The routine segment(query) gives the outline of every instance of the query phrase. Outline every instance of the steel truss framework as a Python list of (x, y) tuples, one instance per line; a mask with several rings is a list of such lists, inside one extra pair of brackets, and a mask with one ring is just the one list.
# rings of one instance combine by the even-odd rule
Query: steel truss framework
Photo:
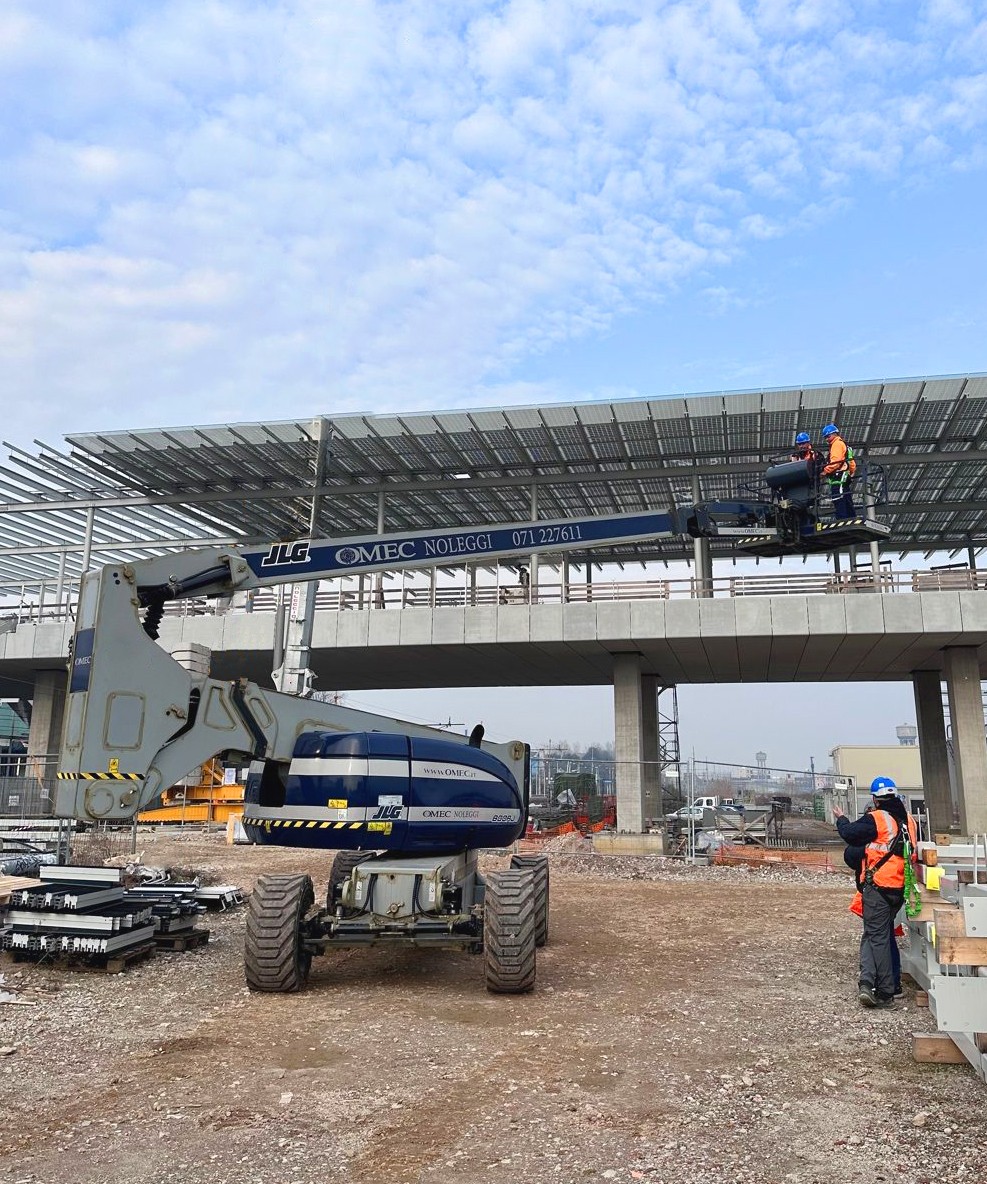
[[(283, 539), (310, 533), (314, 493), (320, 498), (314, 534), (328, 536), (662, 509), (692, 501), (696, 479), (701, 501), (733, 497), (776, 456), (785, 455), (800, 429), (817, 436), (824, 422), (835, 421), (854, 448), (887, 469), (890, 505), (883, 511), (898, 553), (978, 550), (987, 543), (987, 374), (691, 396), (403, 415), (329, 415), (310, 420), (84, 434), (66, 436), (67, 450), (37, 442), (34, 452), (8, 446), (8, 462), (0, 468), (0, 587), (41, 581), (71, 584), (90, 564), (140, 558), (194, 545)], [(687, 538), (593, 551), (594, 563), (687, 559), (693, 554)], [(714, 554), (730, 555), (731, 542), (714, 540)], [(329, 443), (320, 465), (319, 431)]]

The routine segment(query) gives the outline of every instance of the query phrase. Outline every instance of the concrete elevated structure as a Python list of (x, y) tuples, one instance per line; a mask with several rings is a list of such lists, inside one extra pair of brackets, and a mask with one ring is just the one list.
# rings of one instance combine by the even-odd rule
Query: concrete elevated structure
[[(659, 686), (709, 683), (913, 681), (933, 825), (948, 830), (951, 814), (941, 684), (945, 679), (949, 700), (961, 829), (965, 833), (987, 833), (987, 751), (980, 683), (987, 673), (987, 593), (976, 591), (882, 594), (871, 591), (867, 596), (783, 596), (571, 604), (522, 604), (367, 611), (330, 611), (316, 613), (311, 658), (320, 689), (386, 689), (459, 686), (614, 685), (620, 828), (641, 830), (645, 786), (640, 763), (657, 760), (656, 694)], [(21, 694), (26, 682), (34, 682), (36, 728), (32, 720), (32, 745), (49, 745), (60, 711), (57, 698), (72, 628), (68, 621), (22, 625), (0, 637), (0, 694)], [(221, 614), (165, 618), (160, 642), (171, 651), (201, 644), (213, 650), (212, 674), (219, 678), (244, 676), (268, 684), (272, 660), (273, 615), (232, 611)]]

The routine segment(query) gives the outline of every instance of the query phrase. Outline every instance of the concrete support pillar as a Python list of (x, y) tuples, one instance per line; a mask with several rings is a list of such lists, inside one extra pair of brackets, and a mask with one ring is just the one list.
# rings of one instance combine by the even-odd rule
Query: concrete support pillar
[(60, 750), (66, 691), (66, 675), (63, 669), (36, 671), (28, 741), (28, 767), (30, 775), (44, 780), (49, 789), (53, 788)]
[[(694, 543), (694, 573), (695, 595), (704, 598), (713, 597), (713, 572), (710, 539), (706, 538), (695, 538)], [(700, 501), (700, 490), (698, 477), (694, 477), (692, 482), (693, 502), (698, 505)]]
[(954, 821), (940, 675), (938, 671), (915, 671), (912, 676), (920, 752), (924, 796), (932, 833), (949, 831)]
[(987, 744), (977, 646), (945, 648), (945, 670), (951, 722), (960, 830), (966, 836), (987, 833)]
[(642, 785), (645, 808), (644, 823), (649, 824), (661, 818), (663, 813), (660, 782), (658, 707), (659, 679), (651, 675), (641, 675), (642, 722)]
[(643, 745), (643, 721), (641, 657), (638, 653), (614, 654), (614, 697), (617, 828), (619, 832), (641, 834), (644, 828), (642, 769)]

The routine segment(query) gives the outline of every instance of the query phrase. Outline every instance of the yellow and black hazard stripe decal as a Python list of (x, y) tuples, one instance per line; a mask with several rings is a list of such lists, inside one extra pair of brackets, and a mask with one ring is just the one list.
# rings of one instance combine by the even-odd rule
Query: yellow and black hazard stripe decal
[(366, 828), (368, 832), (390, 834), (394, 825), (390, 822), (375, 821), (367, 822), (360, 821), (350, 822), (283, 819), (262, 819), (243, 816), (242, 824), (257, 826), (269, 831), (273, 828), (280, 829), (316, 829), (353, 830)]
[(870, 525), (869, 520), (856, 518), (857, 519), (839, 520), (827, 523), (815, 523), (815, 532), (829, 531), (839, 527), (844, 527), (849, 525), (858, 526)]
[(82, 772), (58, 772), (56, 776), (60, 780), (118, 781), (138, 781), (144, 779), (144, 775), (135, 773), (116, 773), (102, 772), (98, 773)]

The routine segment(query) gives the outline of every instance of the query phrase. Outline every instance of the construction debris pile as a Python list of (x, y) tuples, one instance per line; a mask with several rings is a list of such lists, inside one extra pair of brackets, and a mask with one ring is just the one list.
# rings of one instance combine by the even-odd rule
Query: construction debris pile
[(208, 941), (208, 930), (196, 929), (196, 922), (207, 907), (226, 908), (243, 901), (239, 888), (228, 885), (203, 887), (196, 883), (172, 883), (162, 871), (152, 871), (153, 879), (142, 881), (132, 868), (57, 866), (44, 868), (42, 879), (20, 884), (6, 894), (6, 913), (0, 903), (0, 949), (29, 960), (80, 958), (93, 961), (112, 957), (117, 964), (148, 955), (158, 948), (184, 950)]

